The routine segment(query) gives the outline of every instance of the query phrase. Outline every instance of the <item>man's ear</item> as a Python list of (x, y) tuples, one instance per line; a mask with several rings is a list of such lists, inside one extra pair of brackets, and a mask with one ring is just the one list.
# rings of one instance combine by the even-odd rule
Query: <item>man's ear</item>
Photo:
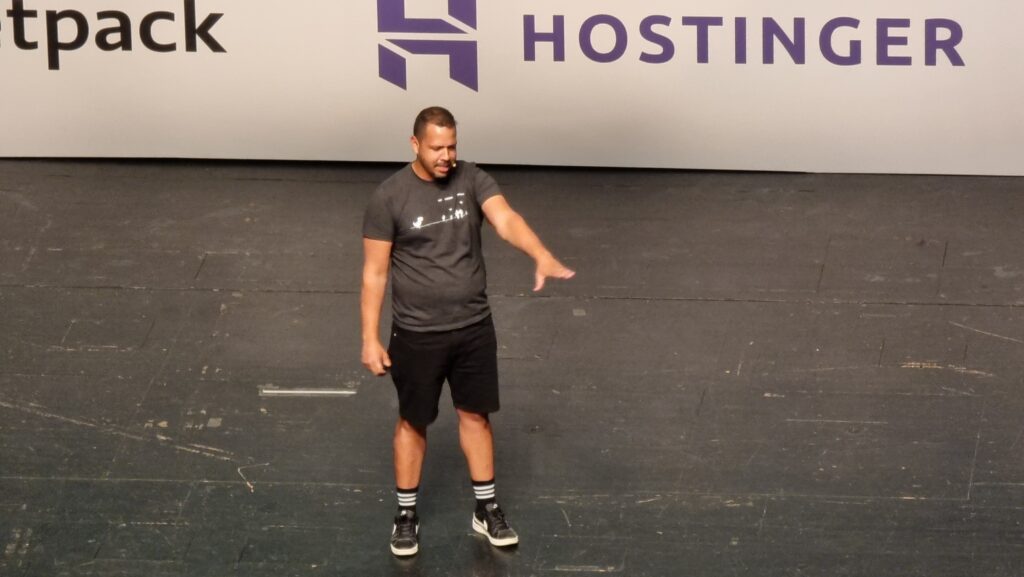
[(418, 156), (418, 152), (419, 150), (420, 144), (418, 140), (415, 135), (410, 137), (410, 144), (414, 155)]

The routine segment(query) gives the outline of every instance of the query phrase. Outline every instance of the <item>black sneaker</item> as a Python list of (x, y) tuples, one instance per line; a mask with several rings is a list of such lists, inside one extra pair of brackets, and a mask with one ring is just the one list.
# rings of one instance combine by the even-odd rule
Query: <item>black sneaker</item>
[(390, 545), (392, 553), (397, 556), (402, 557), (414, 555), (418, 552), (418, 518), (412, 510), (407, 509), (399, 510), (399, 514), (395, 517), (393, 531), (391, 536)]
[(482, 511), (478, 511), (473, 515), (472, 526), (475, 531), (486, 536), (492, 545), (500, 547), (510, 546), (518, 544), (519, 540), (517, 533), (509, 526), (504, 514), (497, 503), (489, 503)]

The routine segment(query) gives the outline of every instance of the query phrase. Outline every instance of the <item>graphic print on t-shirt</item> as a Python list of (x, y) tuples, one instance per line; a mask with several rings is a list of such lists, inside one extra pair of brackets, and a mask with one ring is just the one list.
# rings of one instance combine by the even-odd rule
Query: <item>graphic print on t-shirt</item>
[(464, 202), (465, 193), (460, 192), (453, 196), (449, 196), (438, 198), (437, 201), (440, 206), (441, 214), (440, 219), (432, 222), (424, 222), (424, 216), (419, 216), (412, 224), (413, 229), (421, 229), (436, 225), (463, 219), (468, 215)]

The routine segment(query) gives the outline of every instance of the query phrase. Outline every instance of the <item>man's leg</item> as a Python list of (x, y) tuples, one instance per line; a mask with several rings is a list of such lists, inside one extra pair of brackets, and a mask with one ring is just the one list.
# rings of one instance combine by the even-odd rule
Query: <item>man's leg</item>
[(460, 444), (466, 458), (471, 478), (475, 482), (483, 482), (493, 480), (494, 474), (493, 435), (488, 416), (457, 409), (459, 421), (459, 428)]
[(495, 491), (493, 435), (488, 416), (458, 409), (460, 442), (468, 464), (477, 504), (473, 519), (473, 529), (486, 536), (494, 546), (510, 546), (518, 543), (518, 535), (509, 526), (503, 512), (496, 502)]
[(398, 556), (409, 556), (418, 553), (418, 517), (416, 513), (416, 503), (422, 466), (426, 449), (426, 429), (414, 426), (409, 422), (400, 418), (396, 426), (394, 438), (394, 458), (396, 487), (399, 509), (395, 519), (391, 540), (391, 551)]
[(404, 419), (399, 418), (395, 431), (394, 440), (394, 461), (396, 485), (402, 489), (413, 489), (419, 486), (423, 463), (426, 450), (426, 428), (416, 427)]

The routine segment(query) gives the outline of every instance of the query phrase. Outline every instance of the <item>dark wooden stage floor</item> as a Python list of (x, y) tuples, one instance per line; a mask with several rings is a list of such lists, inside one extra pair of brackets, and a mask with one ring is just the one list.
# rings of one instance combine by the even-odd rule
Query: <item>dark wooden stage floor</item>
[(490, 291), (499, 337), (504, 409), (494, 417), (498, 446), (498, 495), (523, 541), (513, 552), (494, 551), (470, 530), (472, 495), (449, 404), (433, 429), (420, 501), (422, 552), (410, 562), (393, 559), (387, 546), (394, 506), (390, 445), (396, 405), (391, 385), (366, 373), (359, 363), (360, 222), (366, 198), (394, 165), (155, 162), (0, 161), (0, 574), (5, 577), (574, 576), (709, 576), (1020, 577), (1024, 563), (1024, 180), (1009, 178), (838, 175), (492, 168), (508, 197), (578, 278), (533, 295), (530, 262), (487, 233)]

